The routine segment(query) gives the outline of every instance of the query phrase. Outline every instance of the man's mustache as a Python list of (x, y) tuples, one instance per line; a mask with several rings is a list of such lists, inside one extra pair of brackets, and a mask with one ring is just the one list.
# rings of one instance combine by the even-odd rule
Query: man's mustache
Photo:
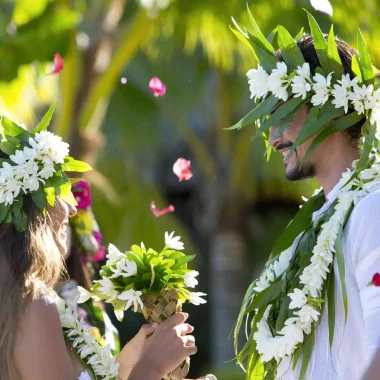
[(278, 151), (282, 149), (291, 148), (293, 145), (293, 143), (289, 141), (290, 142), (283, 143), (277, 146), (276, 149)]

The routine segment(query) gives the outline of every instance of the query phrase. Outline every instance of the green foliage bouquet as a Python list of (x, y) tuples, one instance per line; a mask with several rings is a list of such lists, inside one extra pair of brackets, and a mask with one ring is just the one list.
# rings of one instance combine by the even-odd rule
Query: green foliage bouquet
[[(207, 294), (192, 292), (187, 289), (195, 287), (198, 283), (196, 277), (199, 273), (193, 270), (188, 269), (188, 264), (196, 255), (185, 255), (182, 251), (184, 246), (179, 237), (175, 237), (174, 232), (170, 234), (165, 233), (165, 246), (161, 253), (150, 248), (146, 249), (143, 243), (139, 246), (134, 244), (129, 251), (122, 253), (112, 244), (109, 245), (106, 265), (103, 266), (100, 272), (101, 279), (95, 282), (91, 293), (80, 287), (79, 288), (81, 295), (79, 302), (84, 302), (91, 297), (98, 300), (102, 300), (113, 305), (116, 316), (121, 322), (125, 311), (132, 308), (134, 312), (141, 312), (148, 322), (162, 322), (182, 309), (182, 304), (188, 301), (197, 305), (207, 302), (201, 297)], [(186, 376), (189, 366), (189, 361), (185, 361), (173, 373), (168, 375), (168, 379), (182, 378)]]

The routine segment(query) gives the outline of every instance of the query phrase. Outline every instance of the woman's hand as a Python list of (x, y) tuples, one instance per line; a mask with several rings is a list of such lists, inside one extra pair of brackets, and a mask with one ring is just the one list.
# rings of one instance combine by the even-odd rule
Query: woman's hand
[[(155, 327), (154, 331), (150, 338), (146, 340), (139, 359), (127, 380), (159, 380), (178, 366), (189, 356), (195, 354), (197, 350), (194, 337), (186, 334), (193, 332), (193, 327), (185, 323), (188, 317), (186, 313), (178, 313), (162, 323)], [(127, 379), (122, 372), (119, 376), (124, 380)]]
[(123, 379), (127, 379), (132, 369), (139, 360), (141, 355), (142, 350), (146, 341), (150, 335), (152, 335), (155, 329), (158, 325), (158, 323), (151, 324), (147, 324), (143, 325), (139, 331), (134, 337), (133, 339), (126, 344), (118, 356), (116, 361), (120, 363), (119, 376)]

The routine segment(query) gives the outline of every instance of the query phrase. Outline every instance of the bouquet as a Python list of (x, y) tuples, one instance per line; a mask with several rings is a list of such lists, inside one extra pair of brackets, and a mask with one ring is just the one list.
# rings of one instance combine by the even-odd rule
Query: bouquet
[[(180, 236), (174, 236), (174, 231), (170, 234), (165, 232), (165, 247), (160, 253), (151, 248), (147, 250), (142, 242), (141, 246), (133, 245), (129, 251), (122, 253), (111, 243), (108, 248), (107, 261), (100, 271), (101, 280), (95, 281), (91, 293), (79, 287), (81, 295), (79, 302), (84, 302), (92, 297), (98, 300), (102, 300), (113, 305), (115, 314), (119, 321), (123, 321), (124, 311), (131, 309), (135, 312), (140, 312), (148, 322), (162, 322), (182, 309), (182, 304), (188, 301), (196, 305), (207, 303), (202, 297), (207, 294), (196, 292), (191, 292), (187, 288), (194, 288), (198, 283), (196, 278), (199, 272), (188, 269), (188, 263), (194, 259), (195, 255), (186, 255), (182, 252), (184, 245), (180, 240)], [(173, 380), (185, 378), (189, 369), (189, 359), (164, 378)]]

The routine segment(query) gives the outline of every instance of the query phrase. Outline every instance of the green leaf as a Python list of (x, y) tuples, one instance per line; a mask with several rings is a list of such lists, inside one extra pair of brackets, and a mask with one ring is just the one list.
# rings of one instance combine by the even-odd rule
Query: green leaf
[(362, 34), (359, 28), (358, 27), (357, 37), (359, 54), (360, 66), (363, 80), (366, 85), (373, 84), (375, 75), (372, 66), (370, 57), (368, 53), (367, 52), (366, 43)]
[(307, 231), (306, 230), (300, 241), (297, 248), (299, 250), (300, 254), (300, 272), (302, 273), (305, 267), (307, 267), (310, 263), (311, 258), (313, 254), (313, 250), (316, 243), (316, 237), (315, 230), (312, 228)]
[(286, 116), (294, 110), (299, 105), (304, 102), (301, 98), (302, 97), (294, 98), (294, 97), (289, 100), (277, 108), (277, 110), (267, 119), (263, 122), (253, 138), (254, 139), (261, 135), (262, 133), (267, 131), (267, 130)]
[(291, 301), (290, 297), (286, 295), (285, 295), (280, 308), (279, 314), (277, 318), (276, 325), (276, 331), (281, 331), (281, 330), (284, 326), (285, 322), (288, 318), (288, 315), (289, 305)]
[(269, 287), (265, 289), (261, 292), (256, 295), (249, 307), (245, 310), (245, 315), (253, 311), (254, 310), (266, 305), (278, 297), (281, 293), (282, 285), (283, 283), (280, 278), (275, 281)]
[(195, 254), (193, 255), (189, 255), (180, 257), (176, 262), (174, 266), (173, 265), (172, 270), (180, 269), (182, 266), (182, 265), (186, 264), (194, 259), (196, 255)]
[(3, 115), (2, 115), (1, 119), (1, 123), (3, 128), (3, 130), (7, 136), (8, 135), (14, 137), (24, 132), (26, 130), (18, 124), (12, 120)]
[(363, 82), (362, 71), (360, 67), (360, 65), (357, 57), (354, 55), (352, 58), (351, 64), (351, 68), (355, 76), (359, 77), (359, 81), (362, 82)]
[(331, 265), (327, 289), (327, 297), (328, 301), (327, 304), (329, 335), (330, 350), (332, 349), (332, 345), (333, 341), (335, 326), (335, 284), (334, 271), (334, 267), (335, 266)]
[(330, 31), (328, 39), (328, 56), (330, 60), (330, 70), (335, 73), (333, 75), (336, 79), (340, 79), (344, 72), (341, 60), (338, 51), (336, 43), (334, 34), (333, 25), (331, 25)]
[(75, 206), (78, 204), (71, 190), (71, 183), (69, 182), (65, 182), (59, 186), (60, 191), (59, 196), (60, 198), (71, 205)]
[(54, 101), (47, 112), (46, 113), (41, 120), (33, 130), (32, 129), (32, 134), (34, 134), (38, 133), (42, 131), (46, 131), (48, 126), (49, 126), (51, 120), (54, 113), (55, 108), (56, 104), (56, 100), (54, 100)]
[(276, 106), (279, 100), (273, 95), (272, 95), (262, 101), (252, 110), (236, 124), (232, 127), (226, 128), (226, 130), (241, 129), (241, 128), (250, 124), (259, 119), (264, 115), (266, 115), (272, 111)]
[(0, 224), (2, 224), (5, 220), (11, 208), (11, 205), (9, 204), (5, 206), (3, 203), (0, 208)]
[(277, 66), (278, 61), (274, 54), (273, 52), (273, 54), (269, 52), (264, 48), (263, 47), (261, 42), (257, 37), (253, 36), (251, 36), (250, 41), (254, 49), (260, 63), (260, 64), (264, 69), (264, 70), (268, 72), (276, 68)]
[(305, 10), (307, 14), (308, 19), (312, 36), (314, 40), (314, 44), (322, 69), (327, 73), (331, 72), (329, 59), (328, 54), (328, 44), (324, 37), (322, 32), (318, 24), (313, 16), (309, 12)]
[(91, 170), (92, 170), (91, 166), (86, 163), (82, 161), (76, 160), (74, 158), (70, 157), (66, 157), (64, 161), (65, 163), (61, 166), (65, 167), (65, 171), (72, 172), (85, 172)]
[(335, 108), (335, 106), (328, 102), (323, 109), (319, 111), (317, 107), (313, 107), (309, 112), (305, 125), (304, 125), (300, 134), (295, 141), (290, 149), (289, 154), (290, 155), (293, 153), (297, 146), (303, 143), (328, 124), (332, 120), (338, 117), (343, 112), (339, 109)]
[(279, 122), (277, 126), (275, 135), (274, 139), (276, 139), (282, 135), (284, 131), (288, 124), (292, 121), (295, 116), (301, 109), (304, 105), (304, 103), (300, 103), (296, 108), (282, 119)]
[(12, 206), (12, 220), (15, 226), (17, 231), (22, 232), (26, 231), (27, 225), (27, 216), (24, 211), (23, 208), (23, 204), (24, 196), (22, 195), (20, 196), (14, 200), (14, 202)]
[(303, 380), (305, 376), (310, 360), (312, 352), (314, 347), (315, 338), (314, 323), (312, 326), (312, 330), (310, 334), (305, 336), (303, 344), (303, 348), (302, 353), (303, 353), (302, 364), (300, 373), (299, 380)]
[(364, 136), (364, 140), (361, 155), (357, 164), (357, 170), (360, 170), (366, 168), (373, 148), (373, 142), (375, 141), (376, 131), (376, 123), (373, 124), (375, 125), (371, 125), (368, 119), (367, 120), (362, 127), (362, 129)]
[(320, 208), (325, 201), (324, 193), (323, 191), (318, 194), (310, 198), (302, 207), (295, 216), (293, 220), (289, 223), (284, 232), (276, 242), (272, 250), (272, 253), (269, 259), (273, 259), (283, 251), (291, 246), (298, 235), (308, 227), (312, 220), (312, 216), (313, 212)]
[(249, 40), (240, 32), (234, 29), (230, 26), (229, 27), (230, 29), (238, 39), (242, 42), (250, 49), (253, 54), (256, 61), (258, 61), (258, 58)]
[(305, 162), (306, 160), (323, 141), (329, 136), (337, 132), (348, 128), (354, 125), (364, 118), (365, 118), (365, 115), (359, 115), (355, 112), (346, 115), (340, 118), (336, 121), (330, 125), (325, 128), (312, 142), (304, 157), (302, 161)]
[(144, 272), (149, 269), (150, 271), (150, 268), (146, 268), (146, 267), (143, 262), (141, 258), (135, 253), (131, 251), (127, 251), (129, 252), (126, 252), (126, 255), (129, 260), (133, 260), (137, 265), (137, 266), (140, 271), (144, 271)]
[(304, 32), (304, 28), (303, 26), (294, 38), (295, 41), (297, 41), (303, 36)]
[(14, 154), (16, 152), (17, 148), (18, 147), (14, 144), (8, 141), (2, 141), (0, 144), (0, 150), (9, 156)]
[(275, 36), (276, 35), (278, 31), (277, 26), (276, 29), (275, 27), (269, 35), (268, 35), (266, 39), (267, 39), (270, 44), (272, 44)]
[(24, 143), (29, 145), (29, 139), (34, 137), (33, 136), (29, 131), (24, 130), (23, 132), (17, 135), (17, 139)]
[(252, 34), (259, 40), (262, 45), (263, 48), (269, 53), (273, 55), (274, 55), (274, 50), (270, 42), (266, 39), (264, 35), (261, 31), (249, 8), (247, 3), (247, 8), (249, 17), (252, 27)]
[(345, 266), (343, 249), (342, 245), (343, 233), (343, 229), (341, 229), (337, 237), (335, 244), (336, 253), (338, 269), (340, 279), (341, 283), (343, 302), (345, 314), (345, 323), (347, 322), (348, 308), (348, 301), (346, 284), (345, 279)]
[(278, 28), (278, 43), (280, 48), (281, 54), (286, 64), (294, 69), (298, 69), (296, 68), (306, 62), (305, 61), (303, 56), (299, 48), (290, 34), (283, 26), (279, 25)]
[(55, 191), (54, 185), (52, 183), (50, 179), (49, 178), (46, 182), (44, 189), (46, 196), (46, 200), (48, 205), (54, 208), (56, 196)]
[(31, 197), (33, 201), (38, 207), (41, 211), (45, 209), (47, 204), (46, 196), (43, 185), (41, 183), (40, 186), (38, 190), (34, 192), (31, 193)]

